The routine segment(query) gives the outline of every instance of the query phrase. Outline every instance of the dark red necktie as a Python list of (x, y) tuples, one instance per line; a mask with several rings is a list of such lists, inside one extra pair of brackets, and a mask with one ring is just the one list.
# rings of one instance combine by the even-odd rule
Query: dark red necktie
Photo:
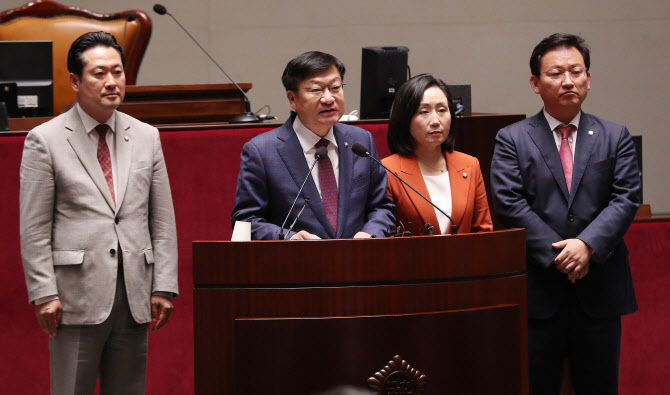
[(104, 124), (100, 124), (95, 128), (99, 135), (99, 140), (98, 144), (97, 157), (104, 175), (111, 194), (115, 204), (115, 197), (114, 188), (112, 167), (110, 151), (105, 138), (110, 126)]
[(575, 128), (572, 124), (567, 126), (559, 126), (555, 129), (560, 132), (562, 139), (559, 151), (560, 158), (562, 163), (564, 174), (567, 185), (568, 192), (570, 193), (572, 180), (573, 166), (573, 158), (568, 139), (571, 134)]
[[(322, 202), (333, 231), (336, 232), (337, 228), (338, 204), (338, 190), (335, 178), (332, 164), (328, 156), (326, 156), (318, 162), (319, 176), (319, 180)], [(317, 148), (329, 146), (329, 141), (325, 139), (321, 139), (315, 146)]]

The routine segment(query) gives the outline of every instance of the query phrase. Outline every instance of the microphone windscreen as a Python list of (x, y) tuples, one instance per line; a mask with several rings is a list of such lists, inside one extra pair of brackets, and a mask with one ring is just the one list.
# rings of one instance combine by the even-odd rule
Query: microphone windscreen
[(137, 18), (137, 14), (133, 11), (129, 11), (125, 16), (125, 20), (128, 22), (132, 22), (133, 21)]
[(315, 155), (315, 159), (319, 160), (327, 156), (327, 148), (325, 147), (320, 147), (316, 150)]
[(165, 15), (167, 12), (167, 8), (160, 4), (155, 4), (153, 8), (153, 9), (156, 13), (160, 15)]
[(352, 151), (357, 155), (361, 157), (365, 157), (369, 155), (367, 148), (366, 148), (362, 145), (359, 143), (355, 143), (352, 147)]

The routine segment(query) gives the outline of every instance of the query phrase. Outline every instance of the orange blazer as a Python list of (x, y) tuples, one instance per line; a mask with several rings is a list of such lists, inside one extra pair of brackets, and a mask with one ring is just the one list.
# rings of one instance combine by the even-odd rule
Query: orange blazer
[[(445, 153), (452, 197), (452, 210), (451, 217), (458, 226), (457, 230), (458, 234), (484, 231), (492, 231), (493, 227), (488, 205), (485, 187), (478, 159), (463, 153), (455, 151), (451, 153)], [(387, 192), (396, 205), (396, 219), (406, 226), (409, 221), (422, 224), (429, 223), (434, 227), (434, 234), (442, 234), (434, 208), (409, 188), (403, 184), (392, 174), (388, 174)], [(395, 154), (381, 160), (385, 165), (396, 173), (423, 195), (432, 200), (426, 186), (416, 158)]]

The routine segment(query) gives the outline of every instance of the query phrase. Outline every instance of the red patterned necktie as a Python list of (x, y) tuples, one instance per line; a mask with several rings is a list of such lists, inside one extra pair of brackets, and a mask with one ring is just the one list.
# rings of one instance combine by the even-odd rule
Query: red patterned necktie
[[(321, 196), (328, 219), (335, 233), (337, 229), (338, 203), (338, 189), (333, 170), (332, 164), (328, 156), (326, 156), (318, 162), (319, 176), (319, 181), (321, 192)], [(315, 146), (317, 148), (329, 146), (329, 141), (325, 139), (321, 139)]]
[(95, 128), (99, 135), (99, 140), (98, 144), (97, 157), (104, 175), (111, 194), (115, 204), (115, 197), (113, 179), (112, 166), (110, 152), (105, 138), (110, 126), (104, 124), (100, 124)]
[(573, 158), (568, 139), (571, 134), (575, 128), (572, 124), (567, 126), (559, 126), (555, 129), (560, 132), (562, 139), (559, 151), (559, 153), (567, 185), (568, 191), (570, 194), (572, 180), (573, 166)]

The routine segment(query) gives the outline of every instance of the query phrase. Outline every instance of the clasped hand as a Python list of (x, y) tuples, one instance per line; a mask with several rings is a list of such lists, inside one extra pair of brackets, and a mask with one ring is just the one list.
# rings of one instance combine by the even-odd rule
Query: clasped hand
[(586, 276), (589, 270), (589, 262), (593, 252), (592, 248), (583, 241), (579, 239), (566, 239), (552, 244), (553, 248), (562, 250), (554, 261), (558, 270), (567, 275), (569, 280), (573, 283), (577, 280)]

